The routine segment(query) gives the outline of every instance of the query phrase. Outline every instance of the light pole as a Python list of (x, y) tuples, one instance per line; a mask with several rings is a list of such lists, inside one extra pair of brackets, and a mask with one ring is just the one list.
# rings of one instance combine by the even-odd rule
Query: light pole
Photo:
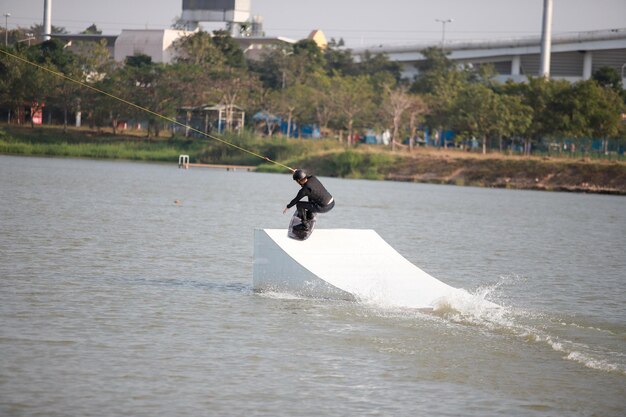
[(442, 37), (441, 46), (442, 50), (444, 48), (445, 38), (445, 27), (446, 23), (450, 23), (453, 22), (453, 19), (435, 19), (435, 21), (442, 23)]
[(34, 36), (32, 33), (26, 33), (27, 38), (20, 40), (19, 39), (16, 43), (24, 42), (28, 42), (28, 46), (30, 46), (30, 41), (36, 38)]
[(5, 20), (5, 46), (8, 46), (8, 19), (11, 15), (10, 13), (6, 12), (5, 14), (4, 12)]

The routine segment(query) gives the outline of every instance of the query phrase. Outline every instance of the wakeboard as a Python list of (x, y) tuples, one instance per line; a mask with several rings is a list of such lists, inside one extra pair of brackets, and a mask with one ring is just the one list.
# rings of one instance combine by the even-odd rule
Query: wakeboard
[[(302, 230), (298, 230), (297, 226), (301, 224), (302, 222), (296, 211), (292, 217), (289, 225), (288, 232), (288, 237), (293, 239), (302, 241), (308, 239), (311, 235), (315, 227), (316, 221), (316, 215), (317, 214), (313, 213), (313, 218), (309, 222), (309, 227), (307, 231)], [(294, 231), (294, 226), (296, 228)]]

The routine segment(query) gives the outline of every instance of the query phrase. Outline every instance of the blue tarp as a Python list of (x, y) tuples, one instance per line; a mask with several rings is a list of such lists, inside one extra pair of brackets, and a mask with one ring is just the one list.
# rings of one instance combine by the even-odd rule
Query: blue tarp
[(262, 121), (272, 123), (279, 123), (281, 122), (281, 118), (272, 114), (268, 113), (269, 112), (260, 111), (253, 115), (252, 118), (255, 121)]
[(444, 131), (440, 138), (439, 137), (438, 144), (435, 138), (436, 130), (431, 133), (429, 129), (425, 127), (424, 132), (424, 137), (426, 145), (443, 147), (452, 143), (453, 145), (454, 141), (455, 133), (449, 130)]
[(307, 124), (302, 124), (299, 129), (298, 124), (294, 121), (291, 122), (291, 128), (289, 129), (288, 128), (288, 123), (280, 117), (264, 111), (260, 111), (252, 116), (252, 120), (256, 122), (264, 122), (268, 124), (272, 123), (280, 126), (280, 131), (283, 135), (287, 135), (288, 130), (291, 136), (289, 137), (298, 138), (301, 133), (302, 138), (321, 138), (321, 131), (317, 125)]
[[(299, 138), (300, 133), (303, 138), (312, 138), (316, 139), (321, 137), (321, 133), (319, 128), (315, 125), (307, 124), (302, 124), (299, 130), (298, 124), (294, 122), (291, 123), (290, 133), (290, 137)], [(286, 121), (282, 121), (280, 130), (282, 134), (286, 135), (288, 130), (288, 124)]]

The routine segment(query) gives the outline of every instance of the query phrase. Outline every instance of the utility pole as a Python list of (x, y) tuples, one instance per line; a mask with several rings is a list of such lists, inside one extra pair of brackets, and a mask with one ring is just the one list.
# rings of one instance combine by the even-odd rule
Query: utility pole
[(453, 22), (453, 19), (444, 19), (446, 20), (440, 19), (435, 19), (435, 21), (442, 23), (442, 36), (441, 47), (443, 50), (445, 43), (445, 27), (446, 23), (450, 23)]
[(540, 73), (539, 75), (545, 78), (549, 78), (550, 72), (551, 46), (552, 18), (553, 0), (544, 0), (542, 32), (541, 47), (541, 62)]
[(8, 46), (8, 19), (11, 15), (10, 13), (6, 12), (5, 14), (4, 12), (5, 20), (5, 46)]

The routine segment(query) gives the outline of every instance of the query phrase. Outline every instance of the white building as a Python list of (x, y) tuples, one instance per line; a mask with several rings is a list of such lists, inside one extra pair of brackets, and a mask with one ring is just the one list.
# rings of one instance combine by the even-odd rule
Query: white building
[(133, 56), (137, 54), (144, 54), (150, 56), (155, 63), (171, 63), (177, 54), (172, 44), (179, 38), (193, 34), (194, 32), (167, 29), (163, 30), (158, 29), (154, 30), (130, 30), (124, 29), (115, 41), (114, 54), (114, 61), (123, 62), (129, 56)]
[[(144, 54), (150, 56), (155, 63), (171, 63), (177, 55), (173, 45), (176, 40), (185, 36), (191, 35), (195, 32), (190, 31), (174, 30), (148, 30), (123, 30), (115, 41), (113, 52), (114, 60), (118, 62), (122, 62), (129, 56), (133, 56), (137, 54)], [(294, 44), (295, 40), (282, 37), (238, 37), (234, 39), (241, 47), (247, 59), (260, 59), (265, 51), (284, 46)]]

